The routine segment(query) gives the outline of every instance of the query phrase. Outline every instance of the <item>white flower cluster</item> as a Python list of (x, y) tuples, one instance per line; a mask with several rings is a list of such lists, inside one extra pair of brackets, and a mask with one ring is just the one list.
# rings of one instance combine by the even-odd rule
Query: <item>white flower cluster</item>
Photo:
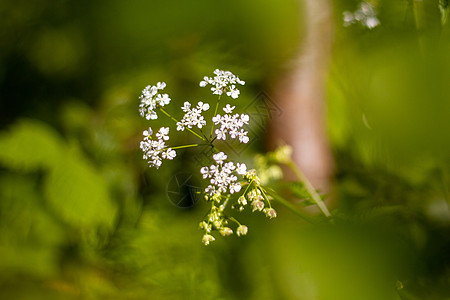
[(213, 159), (218, 163), (209, 167), (202, 167), (200, 171), (204, 179), (209, 178), (210, 180), (210, 185), (205, 189), (205, 193), (210, 196), (219, 203), (220, 199), (220, 195), (229, 192), (231, 194), (241, 191), (241, 184), (237, 182), (238, 178), (234, 173), (241, 175), (246, 174), (247, 170), (246, 165), (238, 163), (235, 165), (232, 161), (226, 162), (224, 161), (227, 160), (227, 156), (224, 152), (220, 152), (213, 155)]
[(151, 128), (143, 132), (144, 138), (140, 143), (140, 147), (144, 153), (143, 159), (148, 160), (149, 166), (159, 168), (162, 163), (162, 159), (166, 159), (171, 160), (176, 157), (176, 151), (166, 146), (164, 142), (170, 139), (168, 135), (169, 131), (169, 127), (162, 127), (156, 134), (157, 141), (152, 138), (153, 132)]
[(158, 91), (164, 89), (167, 85), (163, 82), (158, 82), (156, 86), (148, 86), (143, 90), (141, 95), (139, 98), (141, 101), (139, 108), (140, 115), (144, 117), (148, 120), (153, 120), (158, 118), (155, 110), (157, 107), (161, 107), (166, 105), (170, 103), (171, 99), (169, 98), (168, 94), (159, 94)]
[(266, 215), (267, 217), (271, 218), (275, 218), (277, 215), (276, 211), (271, 207), (265, 208), (265, 205), (264, 198), (260, 190), (256, 187), (249, 192), (245, 195), (240, 196), (238, 200), (238, 202), (240, 205), (239, 210), (242, 211), (246, 205), (250, 203), (252, 207), (252, 212), (257, 211), (263, 211)]
[[(200, 172), (209, 183), (204, 190), (205, 199), (210, 201), (211, 209), (205, 218), (199, 225), (205, 232), (201, 241), (207, 246), (214, 241), (213, 231), (217, 231), (223, 236), (228, 236), (234, 233), (238, 236), (247, 235), (248, 227), (240, 223), (233, 217), (227, 214), (228, 202), (233, 201), (232, 210), (237, 204), (241, 212), (247, 204), (254, 211), (263, 211), (270, 218), (276, 217), (276, 211), (271, 208), (270, 201), (265, 191), (261, 186), (261, 180), (256, 174), (256, 170), (247, 170), (247, 166), (243, 163), (236, 163), (229, 161), (227, 155), (223, 152), (219, 152), (214, 144), (215, 140), (237, 139), (242, 143), (249, 143), (248, 131), (244, 131), (244, 125), (248, 125), (250, 120), (249, 116), (245, 114), (233, 113), (235, 106), (220, 103), (220, 95), (224, 94), (235, 99), (239, 97), (240, 91), (235, 87), (246, 83), (230, 72), (216, 69), (214, 73), (216, 77), (205, 77), (200, 83), (201, 88), (211, 84), (213, 93), (219, 95), (212, 120), (209, 137), (204, 134), (203, 129), (208, 123), (202, 114), (210, 109), (210, 104), (199, 101), (196, 106), (186, 101), (181, 109), (184, 113), (182, 120), (177, 120), (161, 107), (169, 104), (171, 100), (167, 94), (158, 93), (166, 87), (165, 82), (159, 82), (154, 86), (149, 85), (142, 92), (140, 98), (139, 113), (148, 120), (158, 119), (156, 109), (160, 109), (163, 114), (176, 123), (177, 131), (188, 131), (203, 141), (201, 144), (194, 144), (174, 146), (165, 145), (169, 138), (169, 127), (162, 127), (154, 135), (151, 127), (143, 132), (144, 137), (140, 144), (144, 159), (148, 161), (149, 166), (159, 168), (162, 164), (163, 159), (173, 160), (177, 154), (175, 149), (202, 146), (210, 146), (215, 153), (213, 157), (214, 163), (208, 167), (202, 167)], [(217, 113), (220, 104), (225, 105), (223, 115)], [(230, 223), (235, 223), (238, 225), (232, 229)], [(200, 129), (200, 133), (196, 132), (196, 128)], [(242, 192), (242, 185), (246, 187)]]
[[(200, 229), (206, 230), (203, 236), (202, 241), (205, 245), (209, 245), (213, 241), (215, 240), (214, 236), (211, 234), (213, 230), (217, 230), (223, 236), (229, 236), (233, 234), (233, 230), (228, 226), (228, 221), (223, 212), (225, 208), (225, 205), (220, 205), (219, 207), (213, 206), (210, 212), (207, 216), (205, 221), (202, 221), (199, 225)], [(244, 225), (240, 224), (236, 230), (237, 236), (241, 236), (246, 235), (248, 231), (248, 227)]]
[(241, 80), (235, 75), (229, 71), (225, 71), (217, 69), (213, 72), (216, 76), (213, 78), (205, 76), (203, 81), (200, 82), (200, 86), (203, 87), (207, 86), (208, 84), (212, 85), (211, 90), (215, 95), (221, 95), (225, 92), (227, 96), (231, 96), (234, 100), (239, 97), (240, 91), (236, 88), (236, 84), (245, 85), (245, 82)]
[(377, 18), (377, 14), (375, 9), (371, 3), (365, 2), (361, 2), (357, 10), (353, 13), (347, 11), (343, 12), (344, 26), (349, 26), (358, 22), (364, 26), (370, 29), (377, 27), (380, 23), (379, 19)]
[[(202, 241), (206, 246), (215, 240), (212, 231), (218, 231), (223, 236), (228, 236), (233, 234), (233, 230), (228, 225), (230, 220), (238, 224), (236, 231), (237, 236), (247, 235), (248, 227), (239, 223), (236, 219), (227, 217), (224, 212), (228, 202), (232, 199), (232, 194), (240, 192), (242, 188), (237, 176), (233, 174), (234, 172), (242, 177), (248, 184), (245, 190), (238, 199), (239, 211), (243, 211), (245, 206), (251, 205), (253, 211), (263, 211), (268, 218), (275, 218), (277, 215), (276, 211), (271, 207), (269, 199), (265, 194), (263, 189), (260, 185), (260, 180), (254, 169), (247, 171), (246, 165), (238, 163), (236, 165), (232, 162), (226, 162), (227, 156), (222, 152), (212, 155), (217, 164), (202, 168), (201, 173), (204, 179), (210, 179), (210, 184), (205, 190), (206, 196), (206, 200), (212, 200), (211, 210), (204, 220), (200, 224), (200, 228), (205, 231)], [(233, 210), (236, 205), (232, 205)]]
[(226, 140), (228, 133), (232, 139), (238, 138), (241, 143), (248, 143), (249, 141), (248, 132), (241, 128), (249, 122), (249, 116), (245, 114), (237, 114), (231, 115), (235, 107), (228, 104), (223, 109), (226, 114), (222, 116), (218, 114), (214, 117), (212, 119), (215, 125), (221, 124), (221, 127), (215, 130), (216, 135), (218, 139)]
[(184, 131), (185, 127), (191, 128), (195, 126), (199, 128), (201, 128), (206, 125), (206, 121), (202, 115), (200, 114), (203, 112), (208, 110), (209, 109), (209, 105), (208, 103), (198, 102), (197, 107), (192, 109), (191, 108), (192, 104), (188, 102), (184, 102), (184, 107), (183, 105), (182, 109), (185, 113), (185, 114), (180, 122), (177, 122), (177, 130), (180, 131)]
[(203, 237), (202, 242), (207, 245), (216, 239), (211, 235), (213, 229), (219, 231), (222, 236), (228, 236), (232, 234), (233, 230), (229, 227), (227, 227), (228, 221), (224, 216), (223, 212), (226, 206), (222, 205), (219, 207), (213, 206), (205, 221), (202, 221), (199, 226), (201, 230), (202, 229), (206, 231)]

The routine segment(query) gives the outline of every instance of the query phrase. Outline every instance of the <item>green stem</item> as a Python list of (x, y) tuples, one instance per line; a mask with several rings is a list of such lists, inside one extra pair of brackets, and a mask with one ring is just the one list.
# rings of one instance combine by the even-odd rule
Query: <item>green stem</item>
[(210, 145), (208, 144), (189, 144), (189, 145), (173, 146), (168, 146), (168, 148), (175, 149), (181, 149), (186, 148), (199, 146), (204, 145)]
[(267, 202), (269, 204), (269, 208), (272, 208), (271, 205), (270, 201), (267, 196), (266, 193), (265, 193), (263, 188), (259, 185), (257, 185), (257, 187), (261, 192), (263, 196), (263, 197)]
[[(171, 119), (177, 123), (178, 123), (178, 120), (173, 117), (161, 107), (158, 108), (162, 111), (160, 112), (162, 112)], [(208, 141), (203, 137), (201, 136), (197, 133), (190, 129), (191, 128), (186, 127), (187, 130), (204, 141)]]
[[(216, 103), (215, 109), (213, 117), (215, 117), (217, 113), (220, 100), (220, 94)], [(214, 126), (214, 124), (211, 125), (210, 138), (212, 138)]]
[(424, 8), (423, 5), (424, 5), (421, 0), (413, 0), (412, 6), (414, 17), (415, 26), (417, 31), (418, 37), (419, 48), (422, 54), (424, 53), (424, 41), (423, 37), (422, 32), (424, 25), (424, 17), (423, 12)]
[(233, 217), (229, 217), (229, 219), (236, 223), (240, 226), (241, 226), (241, 223), (238, 221)]
[(299, 181), (303, 183), (308, 193), (309, 193), (313, 200), (322, 212), (326, 217), (330, 217), (331, 215), (328, 209), (325, 204), (321, 198), (317, 193), (315, 189), (311, 183), (308, 179), (292, 160), (291, 159), (288, 163), (287, 161), (287, 166), (293, 171)]
[(302, 218), (306, 221), (312, 224), (316, 223), (315, 222), (314, 220), (304, 213), (300, 211), (292, 204), (289, 201), (278, 195), (269, 191), (267, 192), (276, 200), (290, 210), (295, 214)]
[(255, 180), (251, 180), (248, 184), (248, 185), (242, 195), (245, 196), (248, 190), (254, 181)]

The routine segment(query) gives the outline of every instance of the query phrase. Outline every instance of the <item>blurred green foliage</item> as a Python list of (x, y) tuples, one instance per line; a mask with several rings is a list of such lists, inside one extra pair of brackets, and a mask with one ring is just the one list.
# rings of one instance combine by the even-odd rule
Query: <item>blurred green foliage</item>
[[(303, 40), (302, 11), (295, 0), (269, 1), (71, 1), (4, 1), (0, 7), (0, 299), (394, 299), (449, 299), (450, 270), (449, 161), (449, 23), (443, 22), (437, 1), (376, 1), (381, 26), (371, 30), (356, 26), (342, 27), (342, 11), (355, 9), (359, 1), (348, 0), (334, 1), (335, 40), (327, 96), (329, 135), (336, 163), (335, 187), (332, 195), (337, 201), (335, 224), (312, 227), (280, 207), (278, 219), (269, 222), (260, 216), (243, 216), (250, 229), (248, 237), (221, 239), (208, 248), (200, 244), (201, 234), (196, 227), (206, 209), (201, 201), (190, 209), (178, 209), (167, 199), (167, 185), (173, 174), (182, 171), (198, 173), (193, 154), (188, 151), (178, 161), (168, 162), (158, 172), (148, 169), (138, 150), (141, 133), (148, 125), (137, 113), (139, 91), (146, 85), (165, 80), (175, 107), (189, 99), (207, 99), (208, 93), (197, 88), (200, 79), (218, 67), (231, 70), (247, 82), (238, 106), (245, 107), (286, 68)], [(251, 163), (252, 151), (262, 149), (251, 149), (241, 157)], [(263, 144), (261, 136), (254, 148)]]

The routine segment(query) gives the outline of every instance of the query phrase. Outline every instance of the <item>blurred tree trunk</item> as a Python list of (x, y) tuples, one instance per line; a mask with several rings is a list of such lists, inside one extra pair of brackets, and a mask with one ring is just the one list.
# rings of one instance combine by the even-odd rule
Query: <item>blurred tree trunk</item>
[(289, 67), (290, 71), (283, 75), (275, 87), (274, 98), (283, 113), (278, 117), (273, 117), (270, 133), (270, 143), (272, 147), (281, 143), (286, 143), (292, 146), (294, 150), (293, 156), (295, 161), (316, 188), (326, 192), (329, 188), (330, 180), (333, 169), (333, 162), (326, 132), (326, 117), (325, 104), (326, 80), (331, 53), (332, 27), (332, 9), (330, 0), (299, 0), (299, 6), (303, 13), (304, 38), (298, 54), (293, 64)]

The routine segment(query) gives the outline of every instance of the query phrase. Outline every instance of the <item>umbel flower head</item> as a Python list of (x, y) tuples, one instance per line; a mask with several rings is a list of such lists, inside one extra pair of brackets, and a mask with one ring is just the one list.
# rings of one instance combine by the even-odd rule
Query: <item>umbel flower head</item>
[(159, 82), (154, 86), (147, 86), (142, 92), (140, 98), (141, 102), (139, 108), (140, 115), (144, 117), (148, 120), (153, 120), (158, 118), (155, 110), (157, 107), (161, 107), (166, 105), (170, 103), (171, 99), (169, 98), (168, 94), (159, 94), (158, 91), (163, 89), (167, 86), (165, 82)]
[(177, 122), (177, 130), (182, 131), (186, 128), (198, 127), (200, 129), (206, 125), (206, 121), (201, 113), (209, 109), (209, 103), (198, 102), (197, 107), (191, 109), (192, 104), (188, 102), (184, 102), (184, 107), (183, 105), (182, 109), (185, 113), (185, 114), (180, 122)]
[(176, 157), (176, 151), (170, 148), (165, 146), (165, 141), (170, 140), (168, 135), (169, 131), (169, 127), (162, 127), (156, 134), (156, 140), (152, 138), (153, 132), (151, 128), (143, 132), (144, 138), (140, 143), (140, 147), (144, 154), (142, 159), (148, 160), (149, 167), (155, 167), (158, 169), (162, 163), (162, 159), (166, 159), (171, 160)]
[(218, 139), (226, 140), (227, 136), (227, 132), (230, 136), (230, 138), (234, 139), (238, 138), (241, 143), (248, 143), (249, 137), (247, 136), (248, 132), (243, 129), (241, 129), (244, 125), (248, 125), (249, 121), (249, 116), (245, 114), (237, 114), (231, 115), (235, 107), (228, 104), (223, 109), (226, 114), (222, 116), (218, 114), (214, 117), (213, 116), (212, 120), (216, 126), (220, 124), (220, 128), (216, 129), (215, 132)]
[(215, 95), (221, 95), (225, 92), (227, 96), (229, 96), (235, 99), (239, 97), (240, 92), (236, 86), (237, 84), (241, 85), (245, 85), (245, 82), (241, 80), (235, 75), (228, 71), (224, 71), (217, 69), (213, 72), (216, 76), (212, 78), (205, 76), (203, 81), (200, 82), (200, 87), (205, 87), (208, 85), (212, 85), (211, 90)]
[(246, 174), (246, 165), (238, 163), (235, 165), (232, 161), (226, 162), (227, 156), (224, 152), (219, 152), (221, 153), (214, 154), (213, 157), (217, 164), (209, 167), (202, 167), (200, 171), (204, 179), (209, 178), (210, 180), (210, 185), (205, 189), (205, 193), (210, 196), (218, 195), (228, 193), (233, 194), (241, 190), (241, 184), (237, 182), (238, 178), (234, 173), (241, 175)]
[[(201, 88), (211, 84), (211, 90), (218, 98), (215, 105), (214, 116), (208, 121), (203, 114), (211, 108), (208, 103), (200, 101), (195, 106), (186, 100), (181, 108), (184, 113), (182, 119), (178, 120), (162, 108), (171, 102), (169, 95), (158, 93), (166, 87), (165, 82), (159, 82), (153, 86), (149, 85), (141, 92), (139, 109), (140, 115), (149, 120), (158, 119), (157, 111), (159, 111), (171, 121), (175, 122), (177, 131), (187, 132), (195, 136), (202, 142), (193, 144), (170, 146), (165, 144), (169, 139), (169, 127), (161, 127), (154, 135), (151, 127), (143, 132), (144, 139), (140, 142), (140, 147), (143, 152), (143, 158), (148, 161), (149, 166), (159, 169), (164, 159), (172, 160), (177, 156), (175, 149), (194, 147), (208, 147), (212, 150), (214, 163), (209, 166), (201, 167), (200, 172), (204, 179), (208, 180), (208, 185), (203, 191), (204, 197), (211, 205), (209, 212), (200, 224), (200, 228), (205, 231), (202, 241), (207, 246), (216, 239), (213, 234), (215, 230), (222, 236), (231, 236), (234, 232), (238, 236), (247, 235), (248, 227), (242, 224), (229, 214), (230, 206), (232, 211), (238, 204), (240, 212), (250, 205), (253, 211), (263, 211), (269, 219), (276, 217), (276, 212), (271, 206), (268, 197), (261, 186), (261, 181), (254, 170), (247, 170), (247, 166), (243, 163), (235, 163), (229, 160), (227, 154), (216, 148), (214, 141), (218, 140), (237, 139), (242, 143), (249, 143), (248, 131), (243, 127), (249, 124), (249, 115), (242, 113), (233, 113), (235, 106), (220, 103), (219, 98), (223, 93), (234, 99), (238, 98), (241, 92), (235, 87), (246, 83), (230, 72), (216, 69), (214, 78), (206, 77), (200, 83)], [(217, 114), (220, 105), (225, 114)], [(205, 132), (204, 127), (210, 125), (209, 131)], [(232, 205), (228, 205), (230, 201), (235, 203)], [(231, 223), (238, 224), (234, 228)]]

